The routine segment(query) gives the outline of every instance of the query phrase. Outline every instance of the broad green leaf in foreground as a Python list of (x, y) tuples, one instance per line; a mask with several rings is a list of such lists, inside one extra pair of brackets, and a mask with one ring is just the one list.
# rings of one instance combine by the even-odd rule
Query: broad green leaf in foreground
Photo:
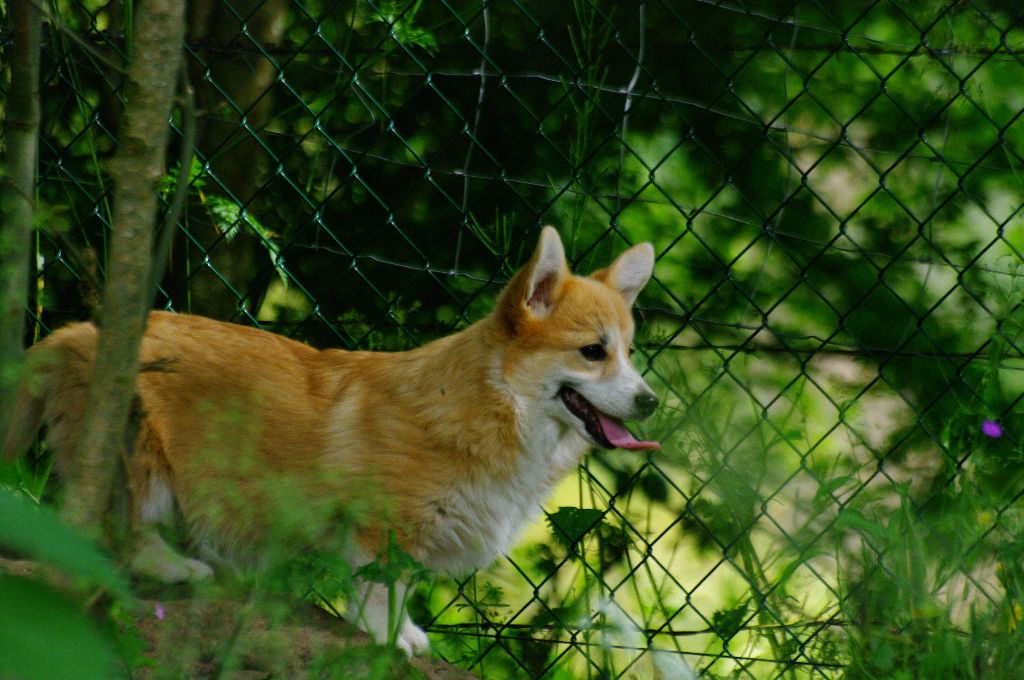
[(120, 675), (113, 645), (89, 618), (74, 604), (43, 583), (0, 574), (0, 677), (27, 680), (77, 680), (83, 678), (116, 678)]
[(51, 511), (5, 489), (0, 488), (0, 546), (13, 550), (27, 558), (53, 566), (70, 576), (88, 579), (123, 597), (129, 594), (128, 583), (106, 555), (93, 543), (62, 523)]

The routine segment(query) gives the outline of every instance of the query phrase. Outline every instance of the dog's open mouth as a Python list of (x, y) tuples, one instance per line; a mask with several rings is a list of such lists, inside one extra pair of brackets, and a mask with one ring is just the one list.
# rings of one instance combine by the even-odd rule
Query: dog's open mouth
[(621, 420), (600, 411), (596, 408), (579, 393), (568, 386), (564, 386), (559, 390), (559, 395), (568, 410), (583, 423), (587, 432), (599, 446), (607, 449), (618, 448), (633, 450), (651, 450), (661, 448), (658, 442), (637, 440), (626, 428)]

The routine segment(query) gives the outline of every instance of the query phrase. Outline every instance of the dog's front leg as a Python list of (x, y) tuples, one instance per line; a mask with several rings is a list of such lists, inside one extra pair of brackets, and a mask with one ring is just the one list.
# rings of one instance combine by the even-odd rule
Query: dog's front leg
[(408, 589), (405, 583), (399, 581), (390, 586), (384, 584), (367, 581), (357, 577), (354, 582), (355, 596), (349, 607), (353, 620), (379, 644), (388, 644), (393, 632), (395, 645), (409, 655), (422, 655), (428, 653), (430, 649), (429, 641), (425, 632), (411, 621), (406, 610), (405, 601)]

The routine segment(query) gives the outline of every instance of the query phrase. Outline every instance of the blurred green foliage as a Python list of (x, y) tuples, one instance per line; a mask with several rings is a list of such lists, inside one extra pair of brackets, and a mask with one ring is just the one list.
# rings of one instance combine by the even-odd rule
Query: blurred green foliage
[[(72, 597), (57, 590), (54, 585), (39, 578), (0, 573), (0, 675), (25, 680), (92, 677), (120, 677), (113, 635), (83, 613)], [(74, 580), (74, 587), (106, 590), (123, 599), (129, 592), (128, 585), (113, 563), (92, 543), (65, 526), (51, 513), (25, 497), (0, 486), (0, 546), (36, 563), (57, 569)]]
[[(629, 243), (650, 239), (659, 253), (655, 279), (639, 297), (637, 358), (664, 405), (643, 431), (665, 443), (661, 453), (639, 458), (618, 452), (595, 454), (507, 561), (469, 580), (440, 580), (412, 603), (440, 653), (487, 677), (684, 677), (695, 668), (708, 677), (1012, 677), (1020, 662), (1022, 449), (1024, 240), (1021, 7), (1012, 1), (884, 3), (530, 2), (241, 2), (208, 2), (222, 30), (190, 25), (188, 56), (204, 129), (182, 228), (158, 304), (261, 324), (320, 346), (396, 350), (428, 341), (486, 315), (503, 282), (529, 252), (541, 223), (556, 223), (582, 272), (601, 266)], [(120, 100), (118, 76), (95, 53), (120, 61), (124, 3), (60, 0), (49, 5), (91, 48), (51, 25), (45, 51), (39, 202), (42, 216), (33, 302), (38, 334), (85, 314), (78, 289), (90, 248), (102, 267), (110, 218), (105, 163), (114, 150)], [(982, 434), (983, 420), (999, 421), (1003, 437)], [(265, 19), (276, 20), (280, 34), (260, 34)], [(219, 124), (240, 134), (213, 134)]]

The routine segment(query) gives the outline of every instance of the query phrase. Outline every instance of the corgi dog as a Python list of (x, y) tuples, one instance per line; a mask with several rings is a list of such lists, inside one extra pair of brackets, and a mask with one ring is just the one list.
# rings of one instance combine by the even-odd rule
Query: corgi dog
[[(648, 242), (631, 247), (606, 268), (585, 277), (570, 273), (558, 232), (546, 226), (531, 259), (508, 283), (491, 314), (459, 332), (405, 352), (320, 350), (269, 332), (194, 316), (152, 312), (142, 343), (132, 444), (122, 464), (133, 539), (125, 562), (137, 574), (167, 583), (204, 580), (213, 574), (211, 564), (259, 561), (259, 551), (276, 536), (300, 536), (295, 551), (319, 549), (341, 530), (347, 506), (362, 508), (343, 554), (354, 569), (369, 563), (392, 541), (430, 570), (462, 574), (487, 565), (510, 547), (518, 531), (538, 514), (554, 486), (590, 448), (657, 449), (657, 442), (636, 440), (622, 422), (649, 417), (660, 401), (630, 362), (634, 325), (630, 307), (653, 273), (654, 249)], [(70, 474), (96, 353), (98, 329), (91, 323), (75, 323), (57, 331), (30, 349), (13, 427), (2, 439), (8, 458), (26, 451), (43, 424), (58, 476)], [(393, 641), (409, 655), (428, 652), (428, 637), (404, 612), (405, 593), (357, 576), (355, 602), (348, 604), (357, 624), (378, 642)], [(165, 541), (160, 528), (176, 522), (185, 528), (194, 557), (185, 557)], [(296, 517), (282, 529), (273, 516), (290, 512)]]

